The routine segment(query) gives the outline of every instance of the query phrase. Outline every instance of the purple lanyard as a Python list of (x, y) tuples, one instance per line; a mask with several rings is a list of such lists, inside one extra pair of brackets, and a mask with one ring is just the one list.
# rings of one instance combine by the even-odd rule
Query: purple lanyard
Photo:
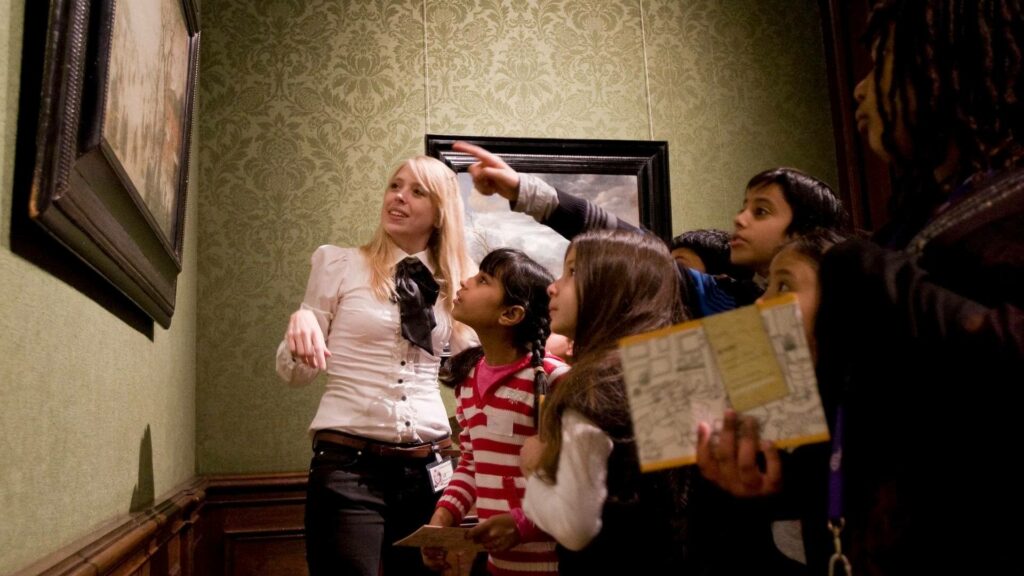
[[(979, 179), (980, 173), (971, 176), (967, 178), (956, 187), (949, 195), (946, 201), (937, 209), (936, 213), (941, 213), (956, 204), (962, 199), (968, 195), (973, 191), (975, 181)], [(995, 171), (989, 170), (983, 174), (985, 179), (990, 178)]]
[(833, 538), (834, 552), (830, 559), (828, 572), (829, 576), (836, 576), (836, 565), (841, 565), (844, 571), (848, 576), (852, 575), (852, 566), (842, 550), (841, 534), (845, 524), (843, 494), (843, 437), (845, 425), (843, 406), (841, 402), (836, 411), (835, 426), (832, 441), (832, 448), (829, 463), (828, 528)]

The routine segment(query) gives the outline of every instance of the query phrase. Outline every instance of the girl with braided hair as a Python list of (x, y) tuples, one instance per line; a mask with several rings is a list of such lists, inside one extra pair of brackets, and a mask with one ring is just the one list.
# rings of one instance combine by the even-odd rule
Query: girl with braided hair
[(998, 521), (998, 516), (1015, 517), (1024, 507), (1024, 494), (1010, 471), (1019, 443), (1019, 389), (1024, 371), (1024, 117), (1024, 7), (1019, 0), (887, 0), (876, 5), (867, 29), (875, 66), (855, 89), (857, 124), (872, 150), (889, 164), (898, 179), (891, 220), (871, 242), (855, 239), (836, 245), (825, 254), (820, 265), (820, 302), (816, 325), (819, 387), (833, 433), (832, 452), (795, 458), (784, 466), (756, 466), (757, 434), (707, 448), (705, 454), (728, 466), (730, 480), (715, 480), (736, 495), (753, 496), (767, 486), (795, 496), (802, 507), (804, 539), (811, 571), (821, 574), (829, 564), (863, 574), (996, 573), (1014, 570), (1024, 530), (1019, 523)]
[[(507, 574), (528, 571), (532, 574), (557, 574), (555, 543), (524, 516), (521, 505), (526, 483), (519, 469), (518, 453), (525, 439), (537, 433), (538, 407), (550, 381), (555, 381), (569, 369), (559, 358), (545, 354), (544, 343), (550, 334), (547, 287), (553, 280), (547, 270), (519, 250), (497, 249), (481, 260), (478, 274), (463, 282), (454, 302), (452, 317), (475, 330), (481, 345), (456, 355), (443, 383), (455, 387), (457, 400), (456, 417), (462, 429), (460, 436), (461, 460), (429, 523), (438, 526), (457, 526), (475, 503), (480, 521), (468, 534), (490, 552), (488, 566), (492, 574)], [(421, 551), (425, 565), (438, 571), (451, 565), (444, 549), (426, 548)]]
[(564, 380), (556, 386), (544, 406), (540, 437), (526, 440), (520, 457), (528, 478), (524, 509), (529, 517), (557, 540), (560, 574), (675, 574), (684, 573), (683, 517), (679, 514), (686, 475), (681, 469), (641, 474), (617, 343), (623, 337), (666, 327), (684, 318), (678, 295), (679, 277), (667, 246), (652, 234), (623, 230), (599, 230), (582, 233), (572, 240), (565, 257), (562, 276), (549, 287), (552, 330), (574, 340), (574, 365)]

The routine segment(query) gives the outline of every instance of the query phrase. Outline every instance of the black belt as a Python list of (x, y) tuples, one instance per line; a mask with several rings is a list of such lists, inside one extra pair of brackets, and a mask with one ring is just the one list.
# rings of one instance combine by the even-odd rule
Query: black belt
[(382, 442), (349, 435), (335, 430), (324, 429), (316, 432), (314, 436), (314, 450), (320, 444), (336, 445), (353, 449), (380, 457), (425, 458), (433, 455), (435, 451), (444, 456), (459, 454), (457, 450), (451, 448), (452, 444), (451, 438), (447, 436), (438, 441), (405, 445)]

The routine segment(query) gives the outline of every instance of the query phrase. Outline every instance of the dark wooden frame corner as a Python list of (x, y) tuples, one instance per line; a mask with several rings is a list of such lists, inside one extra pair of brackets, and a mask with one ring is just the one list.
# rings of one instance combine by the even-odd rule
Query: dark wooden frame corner
[(115, 15), (119, 0), (50, 0), (35, 150), (35, 158), (28, 209), (30, 217), (134, 302), (161, 326), (168, 327), (174, 311), (177, 277), (181, 269), (193, 106), (196, 88), (199, 47), (199, 16), (196, 0), (168, 0), (180, 5), (187, 43), (187, 67), (181, 107), (163, 105), (181, 118), (180, 139), (171, 139), (176, 159), (172, 164), (176, 179), (160, 191), (169, 194), (169, 226), (161, 227), (139, 194), (139, 183), (133, 181), (104, 136), (106, 98), (110, 97), (108, 82), (111, 70)]

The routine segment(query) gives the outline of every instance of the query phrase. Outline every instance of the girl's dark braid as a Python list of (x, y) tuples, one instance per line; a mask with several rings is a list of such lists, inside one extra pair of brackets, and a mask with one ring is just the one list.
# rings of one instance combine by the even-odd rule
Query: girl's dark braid
[[(480, 263), (479, 271), (500, 281), (504, 295), (502, 305), (521, 307), (524, 313), (522, 319), (511, 328), (510, 343), (520, 352), (530, 352), (531, 363), (535, 370), (534, 385), (535, 399), (535, 423), (537, 422), (536, 411), (541, 393), (546, 392), (546, 375), (543, 370), (544, 344), (550, 331), (547, 315), (549, 300), (546, 290), (553, 280), (551, 273), (521, 251), (508, 248), (499, 248), (487, 254)], [(482, 356), (482, 350), (471, 356), (459, 355), (452, 359), (451, 383), (462, 382)]]
[(536, 325), (536, 338), (529, 343), (531, 358), (531, 365), (534, 369), (534, 426), (539, 431), (541, 401), (543, 397), (547, 395), (549, 383), (543, 365), (543, 360), (545, 356), (545, 343), (550, 334), (549, 319), (545, 316), (532, 316)]

